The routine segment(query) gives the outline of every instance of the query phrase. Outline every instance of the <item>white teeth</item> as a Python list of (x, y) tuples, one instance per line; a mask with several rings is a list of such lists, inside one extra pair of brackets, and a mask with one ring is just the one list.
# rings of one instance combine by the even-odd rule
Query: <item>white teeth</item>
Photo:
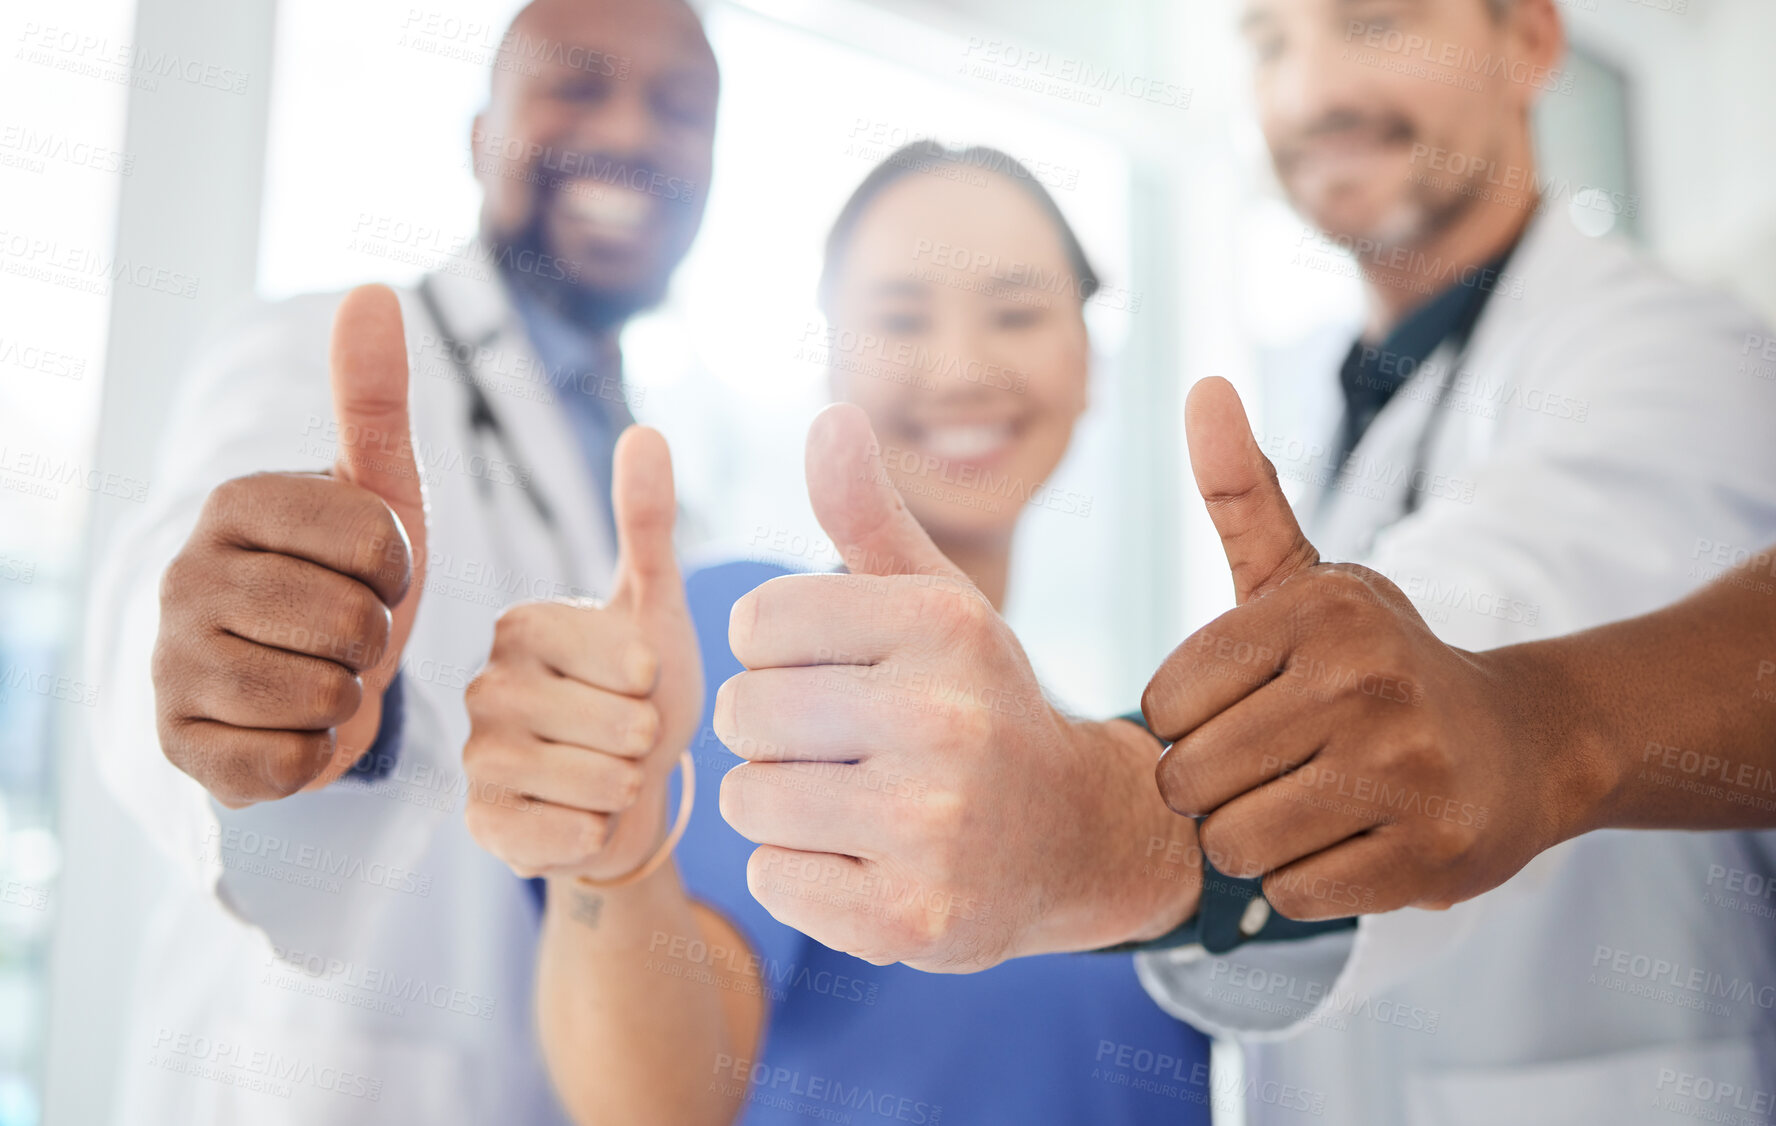
[(996, 424), (932, 427), (925, 430), (923, 443), (929, 453), (940, 458), (960, 460), (978, 459), (996, 452), (1010, 441), (1013, 428), (1008, 424)]
[(651, 197), (623, 188), (619, 188), (594, 180), (578, 180), (561, 192), (564, 208), (576, 218), (593, 225), (623, 232), (638, 230), (645, 224), (652, 205)]

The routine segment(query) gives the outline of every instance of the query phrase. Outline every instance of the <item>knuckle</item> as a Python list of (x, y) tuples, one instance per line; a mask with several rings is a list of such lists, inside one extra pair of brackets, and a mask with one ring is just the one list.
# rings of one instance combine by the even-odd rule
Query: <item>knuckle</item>
[(1199, 840), (1202, 850), (1216, 868), (1228, 875), (1237, 878), (1249, 878), (1253, 868), (1249, 836), (1227, 817), (1211, 815), (1202, 822), (1199, 828)]
[[(718, 796), (718, 810), (724, 821), (743, 836), (748, 836), (745, 821), (746, 802), (743, 791), (749, 780), (744, 763), (729, 770), (722, 780)], [(754, 851), (753, 860), (758, 860), (761, 850)]]
[(1311, 573), (1309, 596), (1296, 603), (1295, 613), (1311, 623), (1325, 627), (1337, 627), (1357, 623), (1367, 618), (1374, 606), (1373, 597), (1365, 581), (1346, 570), (1341, 570), (1334, 565)]
[(641, 700), (639, 701), (627, 701), (623, 709), (627, 714), (622, 717), (628, 733), (641, 745), (650, 749), (656, 745), (662, 725), (662, 720), (658, 709), (651, 701)]
[(1372, 601), (1373, 593), (1369, 582), (1367, 569), (1344, 563), (1328, 563), (1315, 568), (1312, 574), (1317, 591), (1330, 596), (1351, 599), (1361, 602)]
[(314, 671), (307, 679), (305, 696), (313, 713), (323, 718), (327, 727), (346, 720), (356, 713), (362, 697), (362, 685), (358, 679), (338, 665)]
[(1207, 799), (1196, 779), (1196, 773), (1187, 768), (1183, 756), (1179, 755), (1179, 746), (1175, 745), (1163, 754), (1156, 765), (1156, 782), (1163, 801), (1173, 812), (1187, 816), (1197, 816), (1209, 812), (1204, 808)]
[(604, 789), (610, 793), (610, 801), (616, 810), (628, 809), (636, 803), (646, 783), (646, 773), (639, 764), (630, 760), (605, 756), (601, 766), (606, 778)]
[(746, 866), (746, 883), (749, 894), (775, 918), (782, 919), (773, 905), (778, 902), (776, 888), (772, 878), (772, 870), (776, 865), (773, 848), (762, 846), (754, 849), (748, 858)]
[(1402, 781), (1411, 780), (1421, 784), (1433, 782), (1444, 777), (1447, 760), (1445, 753), (1436, 740), (1413, 733), (1381, 742), (1378, 751), (1379, 764), (1384, 772)]
[(493, 741), (483, 733), (472, 729), (469, 737), (464, 744), (462, 755), (465, 773), (470, 777), (471, 781), (484, 781), (490, 773), (494, 757)]
[(935, 855), (941, 856), (948, 851), (944, 845), (960, 837), (965, 827), (967, 812), (965, 799), (953, 791), (947, 789), (928, 794), (925, 801), (918, 806), (918, 822), (924, 844), (938, 846), (932, 850)]
[(512, 709), (514, 699), (521, 691), (523, 677), (498, 658), (494, 658), (480, 670), (465, 689), (465, 698), (471, 716), (490, 718)]
[(1150, 727), (1160, 722), (1171, 699), (1176, 695), (1181, 677), (1177, 655), (1170, 656), (1159, 666), (1143, 691), (1140, 703), (1142, 715)]
[(254, 505), (256, 496), (263, 493), (266, 479), (264, 475), (252, 474), (226, 480), (214, 487), (206, 498), (200, 517), (199, 527), (208, 530), (210, 525), (238, 518), (247, 509)]
[(1303, 889), (1305, 881), (1285, 879), (1273, 874), (1265, 879), (1262, 885), (1264, 896), (1274, 911), (1290, 919), (1302, 919), (1313, 913), (1313, 904), (1311, 898)]
[(603, 813), (576, 811), (575, 818), (577, 822), (574, 846), (577, 850), (576, 857), (582, 860), (592, 858), (603, 850), (610, 836), (611, 818)]
[(897, 913), (896, 949), (900, 951), (899, 960), (915, 959), (934, 956), (942, 952), (948, 944), (952, 927), (951, 917), (939, 910), (929, 910), (917, 905), (909, 905)]
[(496, 659), (483, 668), (470, 682), (465, 690), (465, 706), (473, 726), (483, 726), (497, 723), (513, 710), (512, 699), (516, 691), (516, 677)]
[(918, 623), (932, 630), (939, 637), (966, 642), (978, 637), (988, 627), (990, 618), (997, 615), (984, 600), (946, 586), (923, 587), (923, 598), (908, 600), (908, 609), (917, 613)]
[(251, 528), (267, 521), (287, 518), (290, 514), (288, 476), (272, 472), (260, 472), (232, 478), (216, 486), (206, 498), (193, 538), (215, 539), (224, 534), (227, 528)]
[(360, 496), (354, 495), (350, 504), (340, 504), (337, 532), (352, 548), (352, 555), (368, 573), (398, 577), (409, 569), (412, 563), (410, 547), (392, 510), (380, 498), (366, 492)]
[(478, 741), (477, 764), (480, 775), (484, 782), (495, 782), (503, 784), (519, 784), (525, 775), (534, 751), (534, 745), (504, 737), (483, 737)]
[(495, 631), (496, 644), (522, 652), (529, 652), (534, 649), (548, 621), (549, 604), (539, 601), (529, 601), (515, 604), (503, 611), (497, 621)]
[(749, 674), (742, 672), (726, 679), (716, 691), (711, 714), (711, 725), (720, 740), (731, 748), (737, 742), (741, 729), (738, 713), (738, 695), (742, 689), (740, 682)]
[(298, 791), (315, 777), (331, 756), (335, 743), (329, 733), (309, 733), (300, 737), (263, 740), (249, 737), (232, 743), (225, 752), (233, 767), (227, 771), (234, 794), (251, 800), (268, 792), (275, 797), (285, 797)]
[(170, 562), (162, 574), (159, 586), (159, 602), (163, 615), (179, 606), (189, 595), (194, 585), (192, 572), (195, 565), (189, 546), (180, 551)]
[(1474, 843), (1473, 838), (1467, 829), (1457, 824), (1439, 819), (1430, 819), (1427, 830), (1422, 834), (1421, 855), (1425, 861), (1440, 869), (1446, 870), (1459, 867), (1469, 856)]
[(727, 635), (730, 648), (735, 657), (745, 666), (748, 662), (748, 657), (754, 653), (762, 606), (766, 596), (765, 592), (771, 585), (796, 576), (780, 576), (747, 593), (734, 602), (730, 610)]
[(976, 703), (952, 702), (937, 710), (932, 718), (940, 724), (937, 729), (947, 744), (947, 752), (964, 755), (977, 753), (990, 746), (996, 725), (995, 718), (989, 709)]
[(340, 623), (338, 630), (340, 635), (360, 644), (368, 656), (367, 664), (375, 664), (387, 646), (392, 632), (392, 613), (371, 591), (357, 586), (348, 592), (336, 610)]
[(495, 804), (476, 792), (471, 792), (470, 800), (465, 804), (464, 816), (467, 828), (475, 839), (497, 855), (501, 855), (498, 845), (501, 839), (500, 826), (502, 822), (502, 812)]

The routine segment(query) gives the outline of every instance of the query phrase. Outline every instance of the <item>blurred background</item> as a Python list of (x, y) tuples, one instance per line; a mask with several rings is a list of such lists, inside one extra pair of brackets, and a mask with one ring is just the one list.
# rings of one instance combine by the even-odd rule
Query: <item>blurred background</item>
[[(138, 836), (96, 788), (84, 750), (85, 724), (107, 687), (82, 681), (82, 587), (116, 520), (153, 488), (151, 454), (171, 387), (204, 334), (244, 301), (375, 280), (414, 281), (473, 232), (478, 195), (467, 162), (469, 124), (514, 0), (18, 0), (0, 20), (0, 643), (0, 1126), (105, 1118), (138, 919), (157, 891)], [(663, 308), (631, 325), (623, 340), (639, 418), (668, 432), (700, 555), (762, 556), (772, 544), (821, 544), (802, 483), (801, 436), (826, 394), (814, 289), (824, 231), (849, 190), (882, 156), (915, 137), (996, 145), (1035, 169), (1079, 232), (1107, 287), (1087, 310), (1096, 350), (1091, 411), (1054, 487), (1090, 497), (1089, 516), (1037, 509), (1025, 521), (1008, 612), (1044, 678), (1082, 713), (1127, 712), (1163, 653), (1231, 600), (1219, 548), (1190, 493), (1180, 432), (1183, 391), (1202, 375), (1225, 375), (1257, 397), (1256, 358), (1355, 310), (1355, 274), (1292, 264), (1302, 228), (1274, 190), (1247, 102), (1235, 0), (1133, 0), (1085, 5), (1053, 0), (712, 0), (701, 5), (724, 75), (716, 170), (703, 231)], [(1683, 274), (1736, 290), (1776, 317), (1775, 8), (1768, 0), (1562, 0), (1574, 48), (1572, 89), (1543, 101), (1544, 170), (1588, 232), (1624, 231)], [(1083, 78), (1031, 85), (1000, 48), (1048, 52), (1080, 75), (1127, 72), (1176, 87), (1175, 105), (1141, 101)]]

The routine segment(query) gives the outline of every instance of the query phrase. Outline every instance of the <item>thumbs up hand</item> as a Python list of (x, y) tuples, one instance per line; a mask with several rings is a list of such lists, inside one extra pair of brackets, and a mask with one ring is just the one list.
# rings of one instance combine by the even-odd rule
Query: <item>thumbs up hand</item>
[(538, 601), (510, 607), (499, 619), (489, 662), (467, 689), (472, 729), (463, 755), (469, 786), (466, 820), (476, 840), (523, 876), (584, 876), (607, 881), (633, 872), (655, 852), (665, 833), (667, 778), (702, 716), (703, 689), (700, 653), (674, 553), (675, 496), (669, 450), (658, 431), (630, 426), (616, 444), (612, 489), (620, 556), (611, 598), (605, 605)]
[(385, 286), (364, 286), (347, 294), (336, 313), (330, 363), (339, 457), (332, 474), (260, 473), (225, 482), (210, 494), (193, 533), (162, 577), (160, 626), (152, 666), (160, 746), (171, 762), (201, 782), (222, 804), (235, 808), (331, 782), (345, 772), (372, 742), (380, 724), (382, 694), (392, 680), (418, 609), (426, 559), (425, 497), (409, 437), (407, 360), (398, 301)]
[(1263, 876), (1266, 899), (1284, 916), (1308, 921), (1409, 907), (1443, 908), (1494, 887), (1564, 835), (1556, 825), (1555, 779), (1513, 721), (1514, 678), (1486, 655), (1453, 649), (1436, 638), (1402, 592), (1384, 576), (1361, 566), (1323, 563), (1301, 532), (1230, 384), (1209, 378), (1191, 389), (1185, 422), (1193, 471), (1231, 566), (1239, 605), (1182, 643), (1154, 674), (1142, 702), (1152, 732), (1172, 744), (1156, 769), (1160, 792), (1174, 811), (1201, 817), (1201, 847), (1222, 871), (1240, 878)]
[(852, 573), (785, 576), (766, 583), (735, 603), (730, 621), (730, 648), (746, 669), (720, 688), (712, 718), (717, 735), (745, 761), (723, 779), (721, 813), (738, 832), (760, 845), (748, 863), (749, 888), (774, 917), (832, 947), (881, 965), (898, 961), (923, 970), (968, 973), (1026, 954), (1086, 949), (1163, 933), (1193, 910), (1197, 884), (1193, 822), (1169, 814), (1152, 788), (1155, 743), (1131, 723), (1076, 723), (1049, 705), (1015, 636), (990, 604), (926, 536), (887, 477), (865, 414), (843, 403), (816, 418), (807, 441), (807, 474), (814, 511)]

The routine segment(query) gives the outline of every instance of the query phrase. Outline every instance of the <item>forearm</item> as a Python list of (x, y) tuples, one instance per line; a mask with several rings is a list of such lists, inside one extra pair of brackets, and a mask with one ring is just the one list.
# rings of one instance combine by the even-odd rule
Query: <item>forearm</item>
[(765, 1010), (756, 964), (743, 938), (715, 913), (690, 900), (671, 863), (648, 878), (626, 887), (594, 889), (565, 878), (550, 881), (538, 963), (537, 1008), (544, 1055), (553, 1083), (570, 1114), (580, 1123), (653, 1122), (724, 1125), (737, 1118), (746, 1091), (718, 1061), (752, 1059)]
[(1507, 663), (1521, 688), (1520, 725), (1551, 754), (1565, 757), (1578, 777), (1603, 772), (1602, 795), (1575, 819), (1567, 836), (1597, 828), (1716, 829), (1776, 827), (1776, 580), (1765, 568), (1735, 571), (1679, 603), (1648, 615), (1566, 637), (1483, 654), (1482, 661)]
[(1135, 724), (1121, 720), (1070, 723), (1083, 775), (1073, 783), (1081, 803), (1067, 847), (1081, 862), (1067, 866), (1053, 896), (1056, 909), (1031, 932), (1029, 953), (1087, 950), (1164, 935), (1195, 912), (1200, 888), (1201, 860), (1193, 821), (1167, 809), (1154, 781), (1154, 768), (1162, 748), (1151, 735)]

